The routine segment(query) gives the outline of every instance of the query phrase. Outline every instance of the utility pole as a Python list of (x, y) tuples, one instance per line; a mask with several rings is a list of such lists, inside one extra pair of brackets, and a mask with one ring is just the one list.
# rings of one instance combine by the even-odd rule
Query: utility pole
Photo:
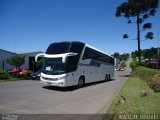
[(137, 13), (137, 34), (138, 48), (138, 62), (141, 63), (141, 54), (140, 41), (140, 28), (139, 17), (139, 13)]
[(160, 54), (159, 45), (159, 31), (158, 34), (158, 45), (157, 50), (158, 48), (157, 53), (157, 68), (159, 68), (159, 64), (160, 56), (159, 52)]

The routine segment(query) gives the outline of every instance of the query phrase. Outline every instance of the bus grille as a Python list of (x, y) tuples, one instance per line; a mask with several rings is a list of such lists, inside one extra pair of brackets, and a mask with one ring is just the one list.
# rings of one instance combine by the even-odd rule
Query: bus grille
[(57, 78), (51, 78), (41, 77), (46, 80), (55, 81), (59, 79)]

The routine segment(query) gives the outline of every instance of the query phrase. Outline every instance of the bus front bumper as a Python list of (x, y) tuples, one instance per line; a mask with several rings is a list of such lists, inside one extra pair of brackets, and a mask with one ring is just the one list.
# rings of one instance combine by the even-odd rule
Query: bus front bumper
[(54, 81), (43, 79), (45, 78), (40, 77), (41, 82), (40, 80), (40, 82), (48, 86), (55, 86), (62, 87), (66, 87), (65, 80), (63, 79)]

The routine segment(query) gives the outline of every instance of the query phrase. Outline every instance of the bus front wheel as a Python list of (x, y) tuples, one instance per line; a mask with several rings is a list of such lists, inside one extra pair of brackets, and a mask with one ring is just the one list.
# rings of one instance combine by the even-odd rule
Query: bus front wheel
[(78, 83), (78, 87), (83, 87), (85, 84), (85, 80), (84, 76), (81, 76), (79, 79)]

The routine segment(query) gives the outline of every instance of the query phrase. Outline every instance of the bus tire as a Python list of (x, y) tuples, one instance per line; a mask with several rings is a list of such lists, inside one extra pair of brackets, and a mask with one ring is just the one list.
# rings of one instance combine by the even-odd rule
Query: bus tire
[(109, 73), (108, 77), (108, 81), (110, 81), (111, 80), (110, 75)]
[(105, 81), (108, 81), (108, 74), (106, 74), (105, 77)]
[(85, 80), (84, 76), (81, 76), (79, 79), (78, 83), (78, 87), (80, 87), (80, 88), (84, 86), (85, 84)]

